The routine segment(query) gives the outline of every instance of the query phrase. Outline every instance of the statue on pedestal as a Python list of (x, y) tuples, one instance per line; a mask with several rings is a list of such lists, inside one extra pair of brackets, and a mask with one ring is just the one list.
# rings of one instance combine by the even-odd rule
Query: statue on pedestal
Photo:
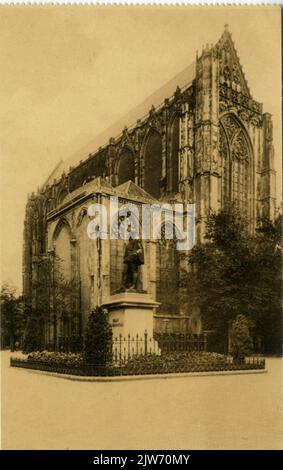
[(124, 256), (124, 266), (122, 284), (122, 288), (128, 290), (142, 292), (142, 286), (140, 269), (139, 267), (144, 264), (144, 252), (143, 247), (139, 239), (133, 239), (130, 237), (126, 246)]

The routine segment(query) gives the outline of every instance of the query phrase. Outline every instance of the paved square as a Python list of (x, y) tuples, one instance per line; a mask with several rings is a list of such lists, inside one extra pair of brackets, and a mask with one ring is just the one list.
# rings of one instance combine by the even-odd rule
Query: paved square
[(5, 351), (2, 355), (2, 445), (4, 449), (187, 449), (279, 449), (283, 447), (282, 408), (282, 361), (278, 359), (267, 359), (268, 373), (263, 374), (178, 378), (112, 383), (80, 382), (72, 381), (36, 373), (26, 370), (9, 367), (9, 352)]

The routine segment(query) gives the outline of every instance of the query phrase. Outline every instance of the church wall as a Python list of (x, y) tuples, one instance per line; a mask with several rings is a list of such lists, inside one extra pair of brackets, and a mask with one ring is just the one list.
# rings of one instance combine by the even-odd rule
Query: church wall
[(71, 277), (71, 234), (69, 230), (66, 226), (63, 226), (53, 243), (55, 247), (55, 252), (62, 262), (62, 273), (68, 281)]
[(76, 244), (77, 264), (76, 275), (78, 273), (80, 293), (80, 303), (79, 307), (82, 314), (83, 327), (84, 327), (88, 316), (95, 293), (97, 281), (97, 273), (95, 268), (97, 263), (97, 254), (95, 248), (95, 241), (88, 238), (87, 231), (87, 227), (89, 219), (86, 213), (77, 227), (76, 225), (75, 232)]
[[(97, 293), (99, 289), (96, 269), (97, 265), (96, 240), (90, 240), (87, 234), (87, 226), (90, 220), (86, 213), (86, 205), (76, 207), (76, 208), (64, 214), (62, 218), (56, 218), (48, 223), (48, 246), (49, 250), (54, 250), (54, 254), (65, 260), (69, 257), (68, 270), (67, 276), (74, 281), (74, 289), (76, 289), (76, 301), (72, 308), (77, 312), (81, 314), (81, 325), (84, 330), (89, 313), (92, 307), (97, 304)], [(69, 224), (70, 230), (70, 234), (66, 235), (67, 229), (63, 227), (57, 238), (55, 237), (57, 228), (60, 224), (60, 220), (65, 220)]]
[[(81, 313), (82, 329), (84, 330), (90, 310), (106, 302), (113, 288), (121, 287), (122, 280), (123, 260), (125, 245), (125, 240), (93, 240), (89, 239), (87, 232), (87, 226), (90, 220), (86, 212), (89, 205), (93, 202), (100, 202), (106, 207), (109, 214), (109, 195), (98, 195), (87, 201), (65, 212), (62, 217), (56, 217), (48, 223), (48, 248), (62, 258), (70, 260), (71, 253), (73, 253), (73, 262), (68, 264), (68, 270), (71, 270), (71, 277), (75, 278), (79, 285), (79, 298), (76, 307)], [(143, 288), (151, 295), (155, 295), (156, 273), (154, 255), (154, 242), (144, 241), (145, 265), (141, 267), (143, 283)], [(107, 230), (107, 238), (109, 235), (110, 227), (108, 223)], [(119, 203), (124, 203), (129, 201), (121, 199)], [(66, 229), (68, 223), (70, 230)], [(117, 245), (119, 254), (117, 257)]]

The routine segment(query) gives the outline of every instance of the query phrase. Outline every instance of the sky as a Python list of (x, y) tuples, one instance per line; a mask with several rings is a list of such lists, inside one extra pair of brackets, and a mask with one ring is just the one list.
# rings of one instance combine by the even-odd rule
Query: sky
[(27, 195), (43, 184), (60, 159), (66, 160), (157, 89), (195, 60), (196, 50), (201, 51), (203, 45), (217, 42), (224, 29), (224, 24), (228, 23), (253, 99), (264, 103), (264, 111), (273, 114), (274, 130), (275, 165), (278, 172), (277, 185), (277, 195), (281, 200), (281, 56), (280, 7), (265, 6), (223, 7), (166, 7), (118, 6), (114, 7), (76, 6), (6, 6), (0, 5), (0, 118), (1, 232), (1, 261), (2, 281), (9, 281), (21, 289), (22, 281), (22, 247), (24, 214)]

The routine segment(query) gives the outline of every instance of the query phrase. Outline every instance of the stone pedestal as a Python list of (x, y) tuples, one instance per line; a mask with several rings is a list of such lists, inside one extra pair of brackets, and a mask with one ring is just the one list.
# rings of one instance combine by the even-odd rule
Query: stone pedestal
[(113, 331), (113, 337), (117, 337), (121, 334), (125, 338), (129, 336), (134, 337), (138, 336), (143, 339), (146, 331), (148, 339), (153, 338), (153, 319), (154, 309), (159, 306), (158, 302), (153, 301), (147, 293), (142, 293), (126, 291), (111, 296), (107, 302), (102, 305), (109, 311), (109, 322)]

